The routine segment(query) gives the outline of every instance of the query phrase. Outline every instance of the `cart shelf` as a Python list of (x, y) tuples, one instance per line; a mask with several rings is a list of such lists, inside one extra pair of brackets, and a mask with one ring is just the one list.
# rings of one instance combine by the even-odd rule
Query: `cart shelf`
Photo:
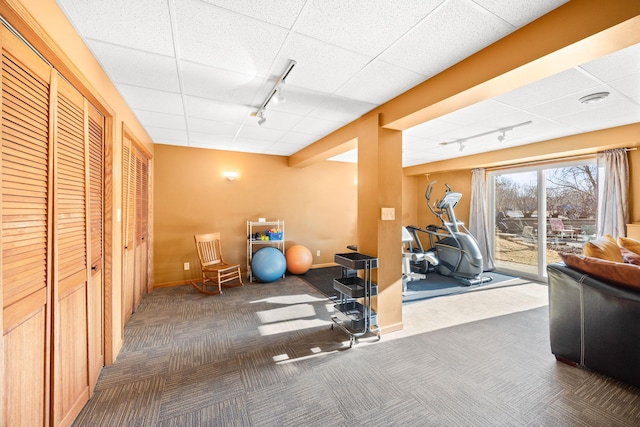
[[(379, 293), (377, 285), (372, 282), (372, 269), (378, 266), (377, 258), (356, 252), (335, 254), (334, 261), (341, 266), (341, 277), (334, 279), (333, 286), (339, 293), (339, 299), (334, 306), (332, 329), (336, 324), (350, 336), (350, 347), (360, 337), (368, 333), (372, 333), (381, 339), (381, 332), (377, 322), (377, 315), (371, 305), (371, 298)], [(357, 271), (362, 271), (362, 277), (358, 276)]]

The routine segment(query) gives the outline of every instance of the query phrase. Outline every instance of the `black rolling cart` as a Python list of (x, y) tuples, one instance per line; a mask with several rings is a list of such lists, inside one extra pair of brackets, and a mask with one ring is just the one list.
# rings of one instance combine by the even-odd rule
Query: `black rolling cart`
[[(337, 325), (350, 336), (350, 346), (351, 348), (358, 338), (368, 333), (376, 334), (378, 341), (381, 337), (381, 332), (377, 322), (377, 313), (372, 309), (371, 298), (377, 294), (377, 285), (372, 282), (372, 270), (378, 267), (378, 259), (373, 257), (356, 252), (335, 254), (334, 261), (341, 266), (341, 277), (334, 279), (333, 286), (335, 290), (339, 292), (339, 297), (334, 306), (334, 313), (331, 318), (333, 322), (331, 328)], [(362, 277), (358, 277), (358, 271), (362, 271)]]

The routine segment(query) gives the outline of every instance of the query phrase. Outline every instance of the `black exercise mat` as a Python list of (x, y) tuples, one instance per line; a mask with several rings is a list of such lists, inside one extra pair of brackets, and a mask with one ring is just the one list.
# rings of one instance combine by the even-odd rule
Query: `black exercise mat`
[(482, 273), (482, 277), (491, 277), (492, 280), (479, 284), (467, 286), (460, 280), (450, 277), (441, 275), (436, 272), (431, 272), (427, 274), (426, 279), (409, 282), (407, 285), (407, 290), (403, 294), (403, 302), (407, 302), (467, 292), (486, 287), (498, 284), (504, 284), (509, 281), (517, 279), (517, 277), (493, 272), (486, 272)]
[(338, 297), (338, 292), (333, 289), (333, 278), (341, 278), (341, 271), (342, 267), (338, 266), (334, 266), (330, 267), (326, 267), (311, 269), (298, 277), (304, 280), (311, 285), (330, 298), (334, 299)]
[[(518, 277), (492, 272), (486, 272), (481, 275), (493, 278), (493, 280), (479, 284), (467, 286), (461, 281), (454, 278), (441, 275), (436, 272), (430, 272), (425, 279), (407, 283), (407, 290), (403, 295), (403, 302), (407, 302), (443, 296), (466, 292), (496, 284), (504, 284), (510, 280), (514, 280)], [(333, 279), (341, 276), (341, 266), (311, 269), (303, 275), (298, 276), (317, 289), (329, 298), (334, 299), (338, 298), (338, 292), (333, 289)]]

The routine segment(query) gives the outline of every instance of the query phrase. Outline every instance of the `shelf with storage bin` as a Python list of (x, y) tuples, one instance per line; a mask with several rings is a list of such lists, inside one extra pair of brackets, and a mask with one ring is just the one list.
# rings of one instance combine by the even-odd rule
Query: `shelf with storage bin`
[[(377, 268), (379, 262), (376, 258), (356, 252), (351, 253), (335, 254), (334, 261), (341, 266), (341, 278), (334, 278), (333, 285), (334, 289), (339, 292), (339, 298), (334, 307), (334, 313), (332, 317), (332, 329), (336, 324), (350, 336), (350, 347), (360, 337), (368, 333), (374, 333), (380, 340), (381, 332), (377, 322), (377, 314), (372, 308), (370, 299), (378, 293), (378, 286), (372, 282), (372, 269)], [(358, 274), (358, 270), (362, 272), (361, 278)]]
[(253, 275), (251, 271), (251, 261), (254, 253), (262, 247), (269, 246), (275, 247), (284, 254), (285, 252), (285, 225), (283, 220), (267, 221), (249, 221), (247, 223), (247, 277), (250, 283), (253, 282)]

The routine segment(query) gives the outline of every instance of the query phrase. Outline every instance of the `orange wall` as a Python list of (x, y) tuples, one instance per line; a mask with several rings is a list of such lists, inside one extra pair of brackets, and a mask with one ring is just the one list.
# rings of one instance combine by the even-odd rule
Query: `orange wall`
[[(199, 276), (198, 260), (193, 239), (194, 234), (218, 231), (222, 233), (223, 251), (226, 262), (241, 263), (242, 270), (246, 270), (246, 220), (256, 221), (261, 217), (271, 220), (285, 220), (285, 248), (301, 243), (312, 251), (314, 266), (332, 263), (334, 254), (347, 251), (346, 245), (356, 243), (357, 185), (357, 165), (326, 160), (301, 169), (288, 167), (288, 157), (263, 155), (161, 145), (156, 145), (154, 155), (155, 188), (154, 193), (154, 276), (156, 285), (183, 283)], [(239, 176), (234, 182), (227, 181), (222, 174), (228, 170), (238, 171)], [(189, 262), (192, 267), (190, 271), (183, 271), (183, 262)], [(316, 256), (318, 249), (322, 255)]]

